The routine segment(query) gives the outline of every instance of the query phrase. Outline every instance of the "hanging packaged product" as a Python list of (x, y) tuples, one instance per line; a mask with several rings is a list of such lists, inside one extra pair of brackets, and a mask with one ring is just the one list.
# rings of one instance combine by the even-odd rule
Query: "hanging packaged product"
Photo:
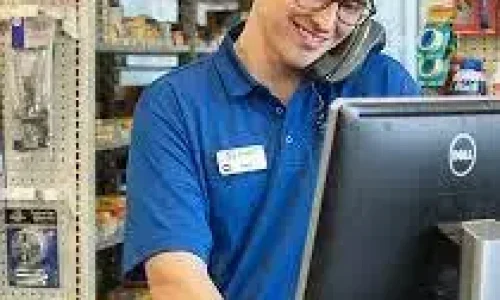
[(452, 92), (455, 95), (487, 95), (487, 82), (482, 60), (475, 58), (466, 58), (462, 63), (459, 70), (453, 77)]
[(455, 32), (460, 35), (488, 35), (497, 34), (498, 18), (498, 0), (456, 0), (457, 17), (454, 21), (453, 27)]
[(496, 66), (496, 70), (493, 76), (492, 77), (492, 87), (491, 94), (495, 96), (496, 96), (496, 98), (500, 100), (500, 62), (497, 62)]
[(14, 132), (14, 150), (21, 151), (30, 151), (48, 147), (50, 143), (51, 129), (51, 106), (53, 94), (53, 49), (56, 25), (55, 19), (45, 16), (25, 18), (11, 18), (11, 47), (6, 48), (6, 77), (7, 97), (13, 106), (12, 114), (15, 125)]
[(7, 252), (7, 279), (10, 287), (34, 288), (58, 288), (60, 285), (59, 250), (58, 232), (57, 228), (58, 220), (58, 215), (57, 210), (53, 209), (27, 208), (6, 208), (4, 212), (5, 214), (5, 228)]
[(434, 4), (429, 7), (427, 14), (427, 23), (449, 23), (451, 24), (456, 17), (457, 13), (457, 9), (456, 9), (454, 1), (440, 1)]
[(5, 158), (4, 139), (3, 132), (0, 131), (0, 201), (5, 201), (5, 197), (6, 191), (5, 192), (6, 187), (6, 183)]
[(456, 38), (451, 28), (451, 24), (447, 23), (428, 23), (425, 27), (419, 43), (417, 51), (418, 55), (418, 79), (422, 86), (432, 88), (441, 87), (445, 84), (450, 68), (450, 58), (452, 53), (456, 50), (457, 42)]

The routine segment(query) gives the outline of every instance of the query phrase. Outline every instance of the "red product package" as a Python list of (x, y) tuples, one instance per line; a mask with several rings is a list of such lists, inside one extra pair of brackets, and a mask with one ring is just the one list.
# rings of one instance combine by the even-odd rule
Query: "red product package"
[(453, 27), (455, 32), (460, 35), (491, 35), (500, 33), (498, 29), (499, 24), (497, 19), (500, 15), (498, 12), (498, 0), (455, 0), (455, 6), (457, 10), (457, 16), (454, 22)]

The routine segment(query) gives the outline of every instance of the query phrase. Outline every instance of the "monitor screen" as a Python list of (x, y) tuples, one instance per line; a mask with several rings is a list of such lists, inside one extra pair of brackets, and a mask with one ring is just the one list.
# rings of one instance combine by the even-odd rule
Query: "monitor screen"
[(340, 100), (332, 105), (322, 158), (322, 163), (309, 228), (309, 234), (305, 249), (297, 295), (297, 299), (372, 300), (414, 300), (455, 299), (449, 296), (457, 292), (435, 286), (442, 276), (456, 277), (456, 270), (447, 270), (449, 275), (437, 274), (433, 261), (440, 241), (436, 224), (448, 222), (457, 222), (474, 219), (500, 219), (500, 100), (451, 98), (447, 99), (360, 99)]

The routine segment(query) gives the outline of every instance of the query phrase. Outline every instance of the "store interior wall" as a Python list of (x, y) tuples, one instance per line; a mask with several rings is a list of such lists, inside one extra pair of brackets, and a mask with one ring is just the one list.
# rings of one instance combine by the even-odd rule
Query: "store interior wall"
[(384, 51), (403, 64), (415, 79), (416, 75), (417, 65), (416, 60), (416, 52), (419, 33), (419, 20), (420, 16), (419, 4), (424, 0), (401, 0), (397, 1), (391, 0), (375, 0), (377, 11), (375, 18), (383, 24), (387, 29), (387, 45)]

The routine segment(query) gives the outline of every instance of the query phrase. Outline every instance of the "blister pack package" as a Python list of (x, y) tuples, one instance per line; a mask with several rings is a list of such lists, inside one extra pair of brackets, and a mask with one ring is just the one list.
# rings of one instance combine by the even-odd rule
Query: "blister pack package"
[(10, 287), (49, 288), (56, 288), (60, 286), (59, 250), (58, 232), (57, 228), (58, 218), (57, 210), (53, 209), (25, 208), (8, 208), (4, 211), (7, 246), (7, 271), (8, 283)]
[(6, 87), (13, 105), (13, 113), (15, 125), (14, 136), (14, 150), (21, 151), (30, 151), (48, 147), (50, 143), (51, 129), (51, 105), (53, 94), (53, 63), (54, 59), (53, 50), (56, 26), (56, 20), (45, 16), (26, 18), (12, 18), (11, 23), (11, 47), (6, 48)]

